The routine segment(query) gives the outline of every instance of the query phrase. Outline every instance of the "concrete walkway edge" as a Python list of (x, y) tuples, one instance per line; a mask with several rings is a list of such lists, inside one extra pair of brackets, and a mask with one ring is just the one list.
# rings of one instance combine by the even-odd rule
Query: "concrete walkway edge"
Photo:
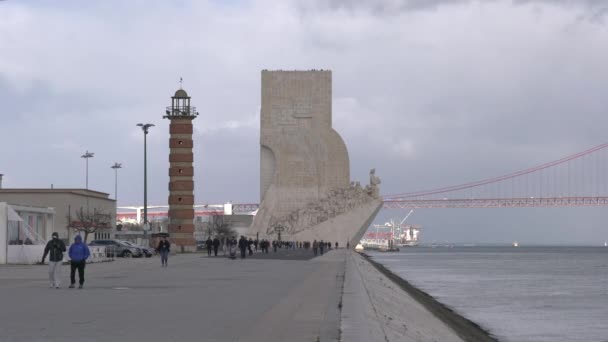
[(344, 286), (342, 300), (341, 325), (341, 341), (355, 342), (358, 341), (365, 342), (388, 341), (378, 318), (367, 288), (366, 287), (360, 270), (353, 258), (352, 253), (347, 253), (346, 260), (346, 268)]

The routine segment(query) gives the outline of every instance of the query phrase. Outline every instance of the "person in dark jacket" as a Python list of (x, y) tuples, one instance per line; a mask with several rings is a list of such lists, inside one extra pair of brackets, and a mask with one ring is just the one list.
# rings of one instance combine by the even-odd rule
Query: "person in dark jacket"
[(208, 239), (206, 241), (206, 246), (208, 254), (208, 256), (211, 256), (212, 254), (213, 242), (209, 236)]
[(74, 288), (75, 282), (75, 273), (78, 269), (79, 279), (79, 288), (82, 290), (85, 279), (85, 270), (86, 260), (90, 257), (90, 252), (88, 246), (82, 242), (82, 239), (80, 235), (77, 235), (74, 240), (74, 243), (70, 247), (68, 253), (70, 259), (71, 269), (70, 278), (71, 284), (68, 288)]
[(238, 246), (240, 250), (241, 254), (241, 259), (244, 259), (246, 256), (246, 251), (248, 244), (248, 242), (244, 236), (241, 236), (240, 240), (239, 238)]
[(41, 263), (42, 262), (43, 264), (48, 253), (49, 255), (49, 275), (50, 287), (60, 288), (61, 264), (63, 260), (63, 254), (66, 250), (64, 242), (58, 238), (58, 233), (53, 231), (51, 240), (47, 242), (43, 255)]
[(167, 267), (168, 260), (168, 256), (170, 252), (170, 248), (171, 244), (170, 243), (167, 239), (166, 236), (163, 236), (157, 247), (157, 250), (161, 256), (161, 263), (162, 267)]
[(253, 239), (251, 238), (249, 238), (248, 243), (248, 248), (249, 256), (252, 256), (253, 254), (252, 246), (254, 243)]
[(213, 244), (214, 256), (217, 256), (219, 247), (220, 245), (220, 241), (216, 236), (213, 241)]
[(319, 247), (320, 255), (323, 255), (326, 244), (322, 239), (319, 243)]

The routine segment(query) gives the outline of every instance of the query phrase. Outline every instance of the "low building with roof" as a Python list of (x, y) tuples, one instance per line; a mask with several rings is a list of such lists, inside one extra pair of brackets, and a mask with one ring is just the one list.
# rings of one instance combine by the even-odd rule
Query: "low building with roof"
[[(109, 216), (109, 225), (88, 236), (88, 241), (95, 239), (113, 238), (115, 230), (116, 216), (116, 201), (110, 198), (107, 193), (92, 190), (73, 188), (53, 188), (49, 189), (33, 188), (1, 188), (0, 193), (0, 202), (5, 202), (12, 205), (50, 208), (54, 208), (54, 220), (53, 231), (45, 231), (43, 235), (48, 239), (53, 232), (57, 232), (60, 238), (70, 243), (78, 233), (77, 229), (79, 225), (77, 212), (102, 213)], [(40, 217), (32, 215), (27, 218), (29, 226), (35, 227), (43, 224)]]

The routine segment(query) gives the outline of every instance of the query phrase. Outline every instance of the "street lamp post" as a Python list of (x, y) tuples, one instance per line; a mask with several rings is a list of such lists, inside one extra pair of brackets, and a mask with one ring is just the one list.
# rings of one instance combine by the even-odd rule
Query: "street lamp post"
[(146, 230), (148, 226), (147, 213), (147, 136), (149, 128), (155, 126), (154, 124), (146, 123), (147, 124), (139, 123), (138, 122), (137, 126), (141, 127), (144, 134), (144, 234), (146, 234)]
[[(88, 150), (80, 157), (83, 158), (84, 158), (86, 162), (86, 176), (85, 187), (87, 191), (88, 189), (88, 162), (89, 158), (93, 158), (94, 157), (94, 153), (90, 152)], [(89, 213), (89, 195), (87, 192), (86, 196), (87, 214), (88, 215)]]
[(118, 169), (122, 168), (121, 163), (115, 162), (115, 164), (111, 166), (112, 170), (113, 168), (115, 172), (115, 199), (116, 203), (118, 203), (117, 200), (118, 200), (117, 195), (117, 183), (118, 183), (117, 179), (117, 175)]
[(94, 157), (94, 153), (90, 152), (88, 152), (88, 150), (80, 157), (83, 158), (86, 160), (86, 188), (88, 191), (88, 159)]
[(281, 240), (281, 233), (284, 229), (284, 227), (280, 225), (276, 226), (275, 227), (275, 231), (276, 231), (278, 236), (277, 236), (279, 243)]

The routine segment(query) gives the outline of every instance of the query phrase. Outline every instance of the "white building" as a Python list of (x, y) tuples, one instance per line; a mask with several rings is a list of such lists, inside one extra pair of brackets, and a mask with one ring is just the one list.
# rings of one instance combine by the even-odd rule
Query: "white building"
[(53, 231), (54, 233), (55, 211), (53, 208), (16, 205), (11, 205), (4, 202), (0, 202), (0, 264), (32, 264), (38, 262), (42, 257), (46, 241), (50, 239)]
[(85, 189), (71, 189), (67, 188), (43, 189), (19, 188), (0, 188), (0, 202), (5, 202), (12, 205), (53, 208), (55, 211), (55, 220), (53, 230), (47, 234), (49, 238), (53, 231), (57, 232), (60, 238), (69, 244), (78, 232), (74, 229), (67, 228), (73, 227), (77, 220), (76, 214), (78, 210), (103, 212), (109, 214), (111, 227), (90, 235), (87, 242), (96, 239), (112, 238), (115, 230), (116, 214), (116, 201), (109, 198), (109, 194), (101, 192)]

